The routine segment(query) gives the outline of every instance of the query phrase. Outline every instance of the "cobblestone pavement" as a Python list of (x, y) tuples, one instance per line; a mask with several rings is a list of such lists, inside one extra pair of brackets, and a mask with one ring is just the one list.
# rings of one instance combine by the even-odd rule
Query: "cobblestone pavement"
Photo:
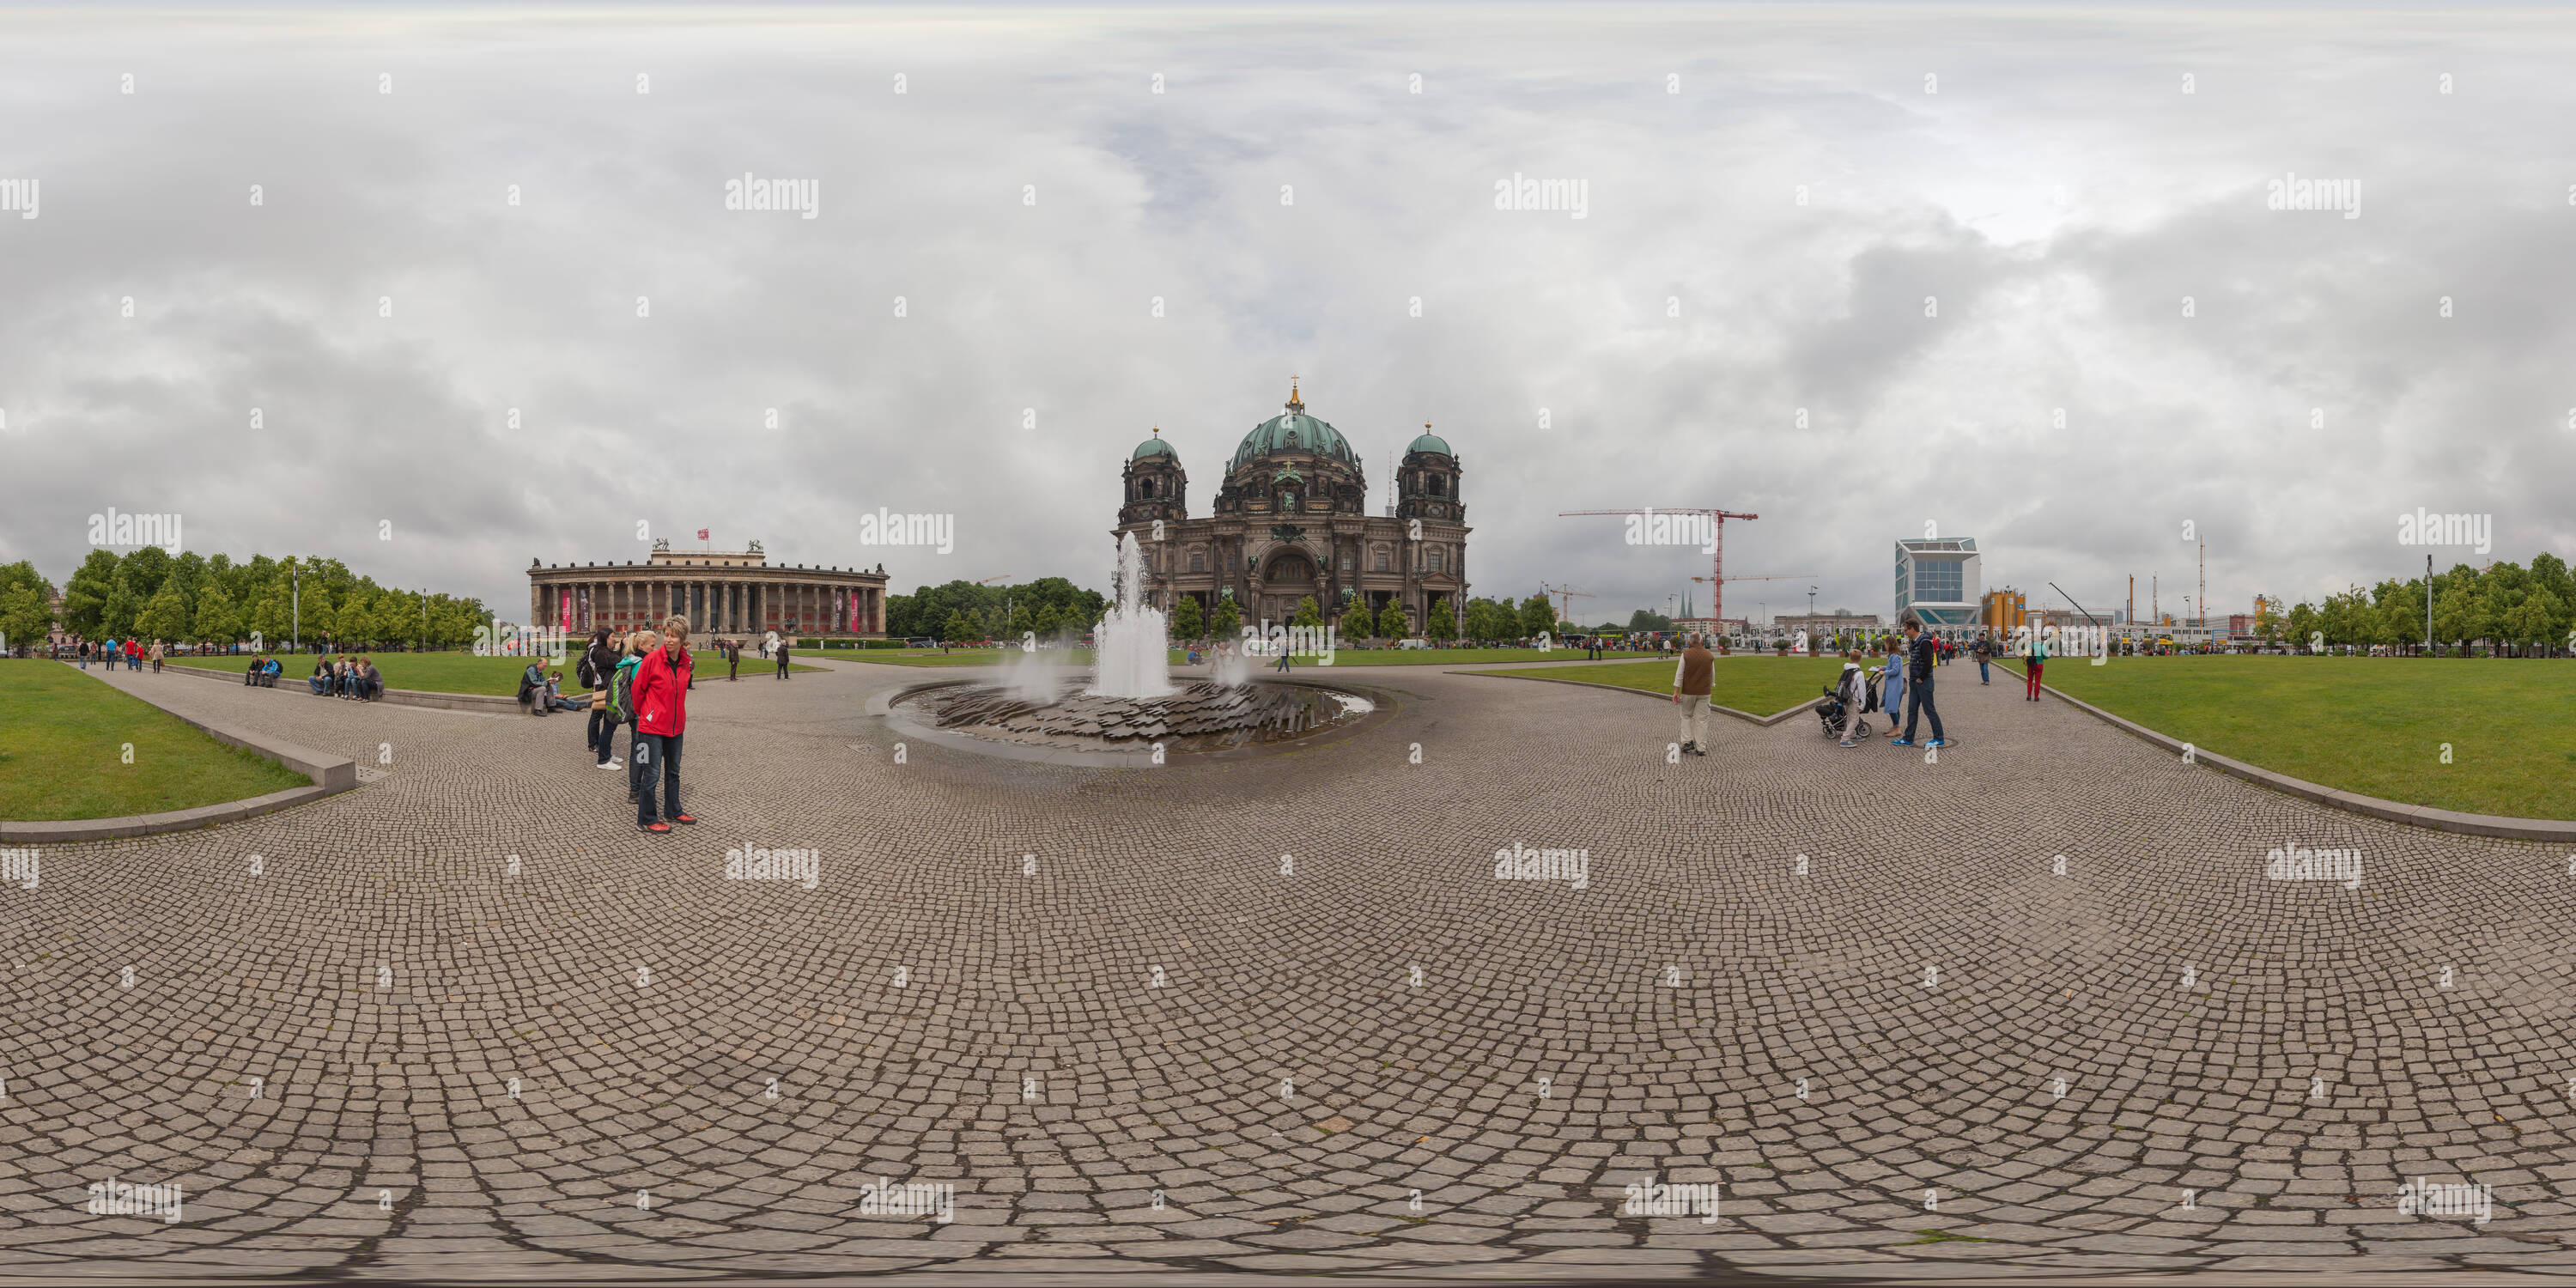
[[(1834, 749), (1804, 717), (1767, 729), (1713, 720), (1717, 755), (1667, 763), (1671, 707), (1579, 688), (1395, 667), (1355, 673), (1403, 700), (1390, 722), (1341, 743), (1220, 766), (1090, 771), (895, 746), (864, 698), (939, 674), (846, 662), (820, 674), (698, 684), (683, 762), (698, 827), (640, 836), (618, 774), (592, 769), (578, 722), (354, 704), (178, 676), (116, 675), (190, 712), (358, 757), (384, 776), (322, 803), (209, 831), (45, 850), (38, 889), (0, 888), (8, 970), (0, 1022), (0, 1275), (504, 1275), (541, 1279), (1152, 1270), (1474, 1278), (1742, 1273), (1945, 1278), (2207, 1269), (2573, 1271), (2569, 944), (2576, 880), (2561, 849), (2410, 830), (2319, 808), (2205, 771), (1961, 664), (1939, 681), (1957, 750)], [(2288, 845), (2361, 851), (2361, 887), (2263, 879), (2266, 850)], [(108, 1179), (184, 1186), (182, 1219), (89, 1214), (85, 1186)], [(2492, 1220), (2400, 1212), (2403, 1182), (2492, 1184)], [(1622, 1212), (1626, 1185), (1722, 1182), (1717, 1216)], [(815, 850), (819, 882), (726, 880), (727, 849)], [(1495, 879), (1496, 850), (1583, 850), (1580, 887), (1562, 857), (1530, 861), (1559, 879)], [(953, 1187), (953, 1221), (913, 1214), (908, 1182)]]

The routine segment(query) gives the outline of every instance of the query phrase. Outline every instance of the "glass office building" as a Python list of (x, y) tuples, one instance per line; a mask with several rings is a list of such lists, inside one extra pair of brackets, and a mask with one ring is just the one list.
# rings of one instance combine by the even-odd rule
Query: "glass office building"
[(1974, 539), (1964, 538), (1900, 539), (1895, 544), (1894, 590), (1895, 621), (1900, 624), (1909, 611), (1922, 620), (1928, 632), (1951, 638), (1966, 638), (1974, 636), (1978, 623), (1981, 588), (1979, 557)]

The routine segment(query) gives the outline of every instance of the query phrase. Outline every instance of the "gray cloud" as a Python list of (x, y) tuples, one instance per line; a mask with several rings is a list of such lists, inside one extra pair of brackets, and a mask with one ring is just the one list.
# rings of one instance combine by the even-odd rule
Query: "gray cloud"
[[(786, 561), (887, 565), (899, 590), (961, 576), (1106, 578), (1119, 463), (1152, 426), (1177, 445), (1203, 513), (1236, 440), (1302, 377), (1308, 404), (1352, 438), (1382, 496), (1388, 459), (1428, 420), (1464, 454), (1479, 594), (1580, 584), (1611, 617), (1688, 589), (1703, 556), (1621, 546), (1618, 523), (1558, 510), (1712, 504), (1764, 516), (1728, 529), (1730, 571), (1816, 574), (1822, 605), (1886, 610), (1889, 543), (1923, 527), (1982, 538), (1990, 580), (2114, 601), (2126, 573), (2188, 577), (2187, 518), (2209, 538), (2212, 599), (2312, 595), (2421, 565), (2394, 542), (2394, 514), (2417, 505), (2496, 514), (2499, 559), (2569, 549), (2569, 308), (2566, 26), (2543, 13), (2067, 16), (2055, 11), (1468, 9), (1257, 15), (1168, 8), (1097, 17), (1042, 9), (713, 17), (662, 9), (573, 20), (474, 13), (131, 21), (76, 12), (30, 16), (0, 62), (0, 176), (42, 180), (41, 218), (0, 217), (0, 453), (14, 482), (0, 553), (66, 575), (95, 510), (178, 511), (205, 550), (333, 553), (384, 581), (522, 601), (526, 561), (641, 558), (633, 528), (759, 539)], [(957, 513), (958, 551), (944, 558), (858, 546), (855, 516), (876, 506)], [(723, 211), (722, 182), (744, 173), (821, 180), (821, 217)], [(2263, 182), (2289, 172), (2362, 181), (2362, 218), (2265, 210)], [(1587, 181), (1589, 214), (1494, 211), (1493, 184), (1516, 173)], [(1729, 607), (1804, 605), (1804, 581), (1734, 586)]]

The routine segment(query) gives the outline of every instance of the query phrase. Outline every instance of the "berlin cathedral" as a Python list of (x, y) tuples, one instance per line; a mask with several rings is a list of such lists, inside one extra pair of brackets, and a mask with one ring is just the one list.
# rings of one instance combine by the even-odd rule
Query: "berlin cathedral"
[(1393, 505), (1381, 516), (1367, 513), (1368, 488), (1360, 456), (1333, 425), (1309, 415), (1294, 385), (1284, 412), (1252, 428), (1234, 451), (1208, 518), (1189, 517), (1186, 471), (1171, 444), (1156, 434), (1135, 448), (1124, 470), (1124, 501), (1115, 531), (1141, 544), (1149, 602), (1168, 613), (1181, 597), (1197, 598), (1205, 610), (1230, 597), (1246, 625), (1291, 620), (1304, 597), (1312, 596), (1331, 621), (1356, 601), (1380, 615), (1390, 602), (1400, 604), (1414, 634), (1421, 634), (1432, 602), (1444, 599), (1446, 612), (1462, 617), (1468, 586), (1463, 570), (1466, 538), (1459, 463), (1448, 443), (1426, 430), (1409, 444), (1397, 469)]

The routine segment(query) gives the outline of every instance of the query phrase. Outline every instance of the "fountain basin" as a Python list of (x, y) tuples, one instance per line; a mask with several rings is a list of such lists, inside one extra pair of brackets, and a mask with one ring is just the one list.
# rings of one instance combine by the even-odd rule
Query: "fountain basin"
[(1055, 702), (1040, 703), (1004, 684), (967, 680), (933, 681), (879, 694), (868, 709), (903, 734), (940, 745), (1005, 758), (1056, 763), (1138, 767), (1154, 766), (1159, 743), (1162, 762), (1232, 759), (1336, 741), (1390, 716), (1397, 705), (1392, 695), (1364, 686), (1282, 679), (1235, 687), (1183, 680), (1170, 695), (1148, 698), (1104, 697), (1087, 693), (1080, 678), (1061, 682)]

